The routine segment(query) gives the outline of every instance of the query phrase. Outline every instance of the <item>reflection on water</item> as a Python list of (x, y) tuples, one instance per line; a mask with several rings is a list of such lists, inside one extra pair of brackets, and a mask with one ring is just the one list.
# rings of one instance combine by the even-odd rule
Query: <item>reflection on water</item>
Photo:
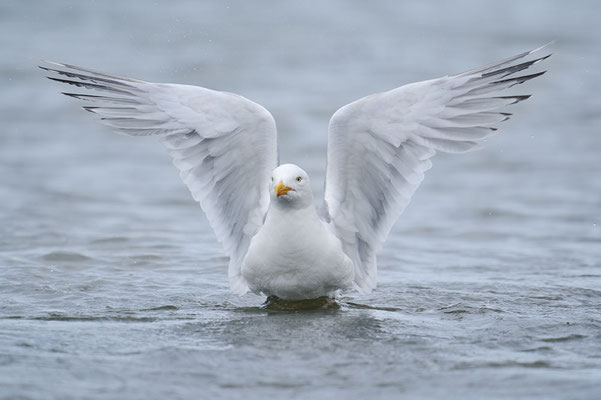
[[(601, 363), (601, 236), (599, 100), (601, 60), (593, 50), (600, 47), (600, 5), (593, 1), (573, 5), (506, 2), (496, 4), (465, 0), (458, 3), (345, 2), (184, 2), (157, 4), (139, 1), (120, 4), (58, 1), (35, 6), (11, 0), (0, 5), (3, 88), (0, 98), (0, 398), (129, 398), (399, 398), (597, 398)], [(371, 294), (344, 293), (335, 304), (287, 304), (253, 295), (237, 298), (227, 287), (227, 262), (198, 207), (191, 199), (165, 152), (154, 139), (118, 136), (95, 123), (34, 68), (41, 57), (69, 62), (148, 80), (188, 83), (239, 93), (266, 106), (278, 121), (282, 162), (295, 162), (310, 173), (317, 199), (322, 193), (328, 117), (339, 107), (362, 96), (410, 82), (465, 70), (557, 39), (546, 76), (515, 88), (535, 96), (509, 110), (515, 114), (486, 145), (486, 150), (461, 156), (440, 155), (379, 255), (379, 288)]]
[(314, 299), (300, 300), (285, 300), (281, 299), (276, 296), (268, 296), (263, 306), (265, 310), (291, 312), (300, 311), (307, 311), (320, 310), (337, 309), (341, 307), (334, 298), (325, 296)]

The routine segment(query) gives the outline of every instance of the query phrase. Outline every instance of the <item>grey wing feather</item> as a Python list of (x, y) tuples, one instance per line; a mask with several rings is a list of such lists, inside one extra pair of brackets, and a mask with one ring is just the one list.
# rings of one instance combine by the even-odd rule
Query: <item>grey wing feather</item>
[(202, 208), (230, 260), (229, 273), (232, 290), (241, 294), (248, 290), (239, 270), (251, 239), (262, 224), (269, 202), (268, 186), (271, 172), (277, 165), (277, 136), (275, 123), (270, 113), (259, 105), (237, 95), (194, 86), (152, 83), (113, 75), (67, 64), (48, 62), (51, 66), (39, 67), (53, 75), (49, 79), (80, 88), (104, 92), (108, 95), (66, 92), (65, 95), (92, 103), (84, 109), (100, 116), (101, 122), (124, 134), (138, 136), (156, 134), (167, 149), (180, 173), (182, 179)]
[(529, 95), (496, 95), (501, 91), (542, 75), (545, 71), (516, 77), (510, 77), (546, 59), (549, 55), (520, 63), (515, 62), (541, 49), (542, 47), (492, 64), (459, 74), (411, 84), (383, 93), (372, 95), (342, 107), (331, 117), (328, 140), (328, 157), (324, 201), (320, 214), (330, 224), (342, 243), (344, 250), (355, 264), (355, 284), (360, 291), (368, 292), (376, 286), (376, 253), (382, 245), (394, 223), (409, 203), (412, 196), (424, 177), (424, 172), (431, 168), (431, 158), (438, 152), (462, 153), (478, 148), (480, 140), (495, 133), (495, 125), (507, 119), (512, 115), (501, 110), (507, 106), (528, 99)]

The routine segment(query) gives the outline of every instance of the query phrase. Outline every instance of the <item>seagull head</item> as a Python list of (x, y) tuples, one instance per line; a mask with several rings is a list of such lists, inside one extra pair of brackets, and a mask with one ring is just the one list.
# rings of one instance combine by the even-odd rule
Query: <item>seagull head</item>
[(270, 194), (272, 203), (288, 207), (299, 208), (303, 208), (313, 204), (313, 198), (309, 178), (306, 172), (299, 167), (293, 164), (283, 164), (273, 170), (270, 185)]

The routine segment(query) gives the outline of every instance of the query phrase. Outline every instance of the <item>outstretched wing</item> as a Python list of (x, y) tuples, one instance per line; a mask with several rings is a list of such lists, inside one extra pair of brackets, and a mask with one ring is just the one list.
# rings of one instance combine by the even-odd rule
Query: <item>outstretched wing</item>
[(93, 103), (83, 108), (100, 116), (101, 122), (126, 135), (156, 135), (166, 147), (180, 173), (182, 179), (202, 208), (230, 260), (229, 274), (232, 290), (241, 294), (248, 290), (240, 272), (240, 268), (252, 237), (263, 223), (269, 200), (268, 185), (272, 170), (277, 166), (277, 137), (275, 123), (270, 113), (261, 106), (237, 95), (194, 86), (152, 83), (112, 75), (66, 64), (48, 62), (51, 66), (41, 68), (53, 74), (49, 79), (82, 88), (106, 92), (102, 95), (86, 93), (63, 93), (69, 96)]
[(437, 151), (456, 153), (469, 151), (478, 147), (477, 141), (493, 134), (496, 129), (490, 126), (508, 119), (511, 114), (499, 111), (505, 107), (526, 99), (527, 95), (497, 95), (501, 91), (539, 76), (545, 72), (514, 75), (545, 59), (550, 55), (520, 63), (519, 60), (533, 53), (539, 48), (465, 73), (407, 85), (390, 91), (369, 96), (342, 107), (332, 117), (329, 126), (326, 181), (323, 207), (320, 211), (323, 218), (331, 223), (347, 254), (355, 264), (355, 283), (360, 292), (368, 292), (376, 286), (376, 255), (394, 223), (403, 211), (431, 165), (430, 159)]

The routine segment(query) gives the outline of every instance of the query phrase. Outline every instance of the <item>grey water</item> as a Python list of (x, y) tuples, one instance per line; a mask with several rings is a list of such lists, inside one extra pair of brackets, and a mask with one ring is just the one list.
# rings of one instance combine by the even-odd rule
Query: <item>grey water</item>
[[(0, 399), (63, 399), (458, 398), (601, 399), (601, 56), (600, 2), (503, 1), (414, 2), (380, 1), (277, 2), (261, 1), (103, 2), (81, 1), (28, 2), (7, 0), (0, 3)], [(198, 205), (191, 198), (163, 149), (153, 138), (133, 138), (114, 134), (80, 109), (78, 102), (60, 95), (61, 86), (45, 79), (36, 67), (42, 58), (61, 61), (151, 81), (185, 83), (238, 93), (267, 107), (278, 122), (281, 160), (298, 164), (311, 174), (316, 199), (322, 196), (328, 118), (341, 106), (366, 95), (416, 81), (456, 73), (550, 42), (553, 55), (538, 70), (548, 69), (548, 74), (515, 88), (514, 93), (535, 95), (507, 111), (515, 114), (480, 151), (461, 155), (438, 155), (421, 188), (392, 231), (379, 256), (379, 287), (372, 294), (343, 293), (336, 309), (290, 312), (265, 309), (260, 295), (237, 296), (228, 291), (227, 261)]]

